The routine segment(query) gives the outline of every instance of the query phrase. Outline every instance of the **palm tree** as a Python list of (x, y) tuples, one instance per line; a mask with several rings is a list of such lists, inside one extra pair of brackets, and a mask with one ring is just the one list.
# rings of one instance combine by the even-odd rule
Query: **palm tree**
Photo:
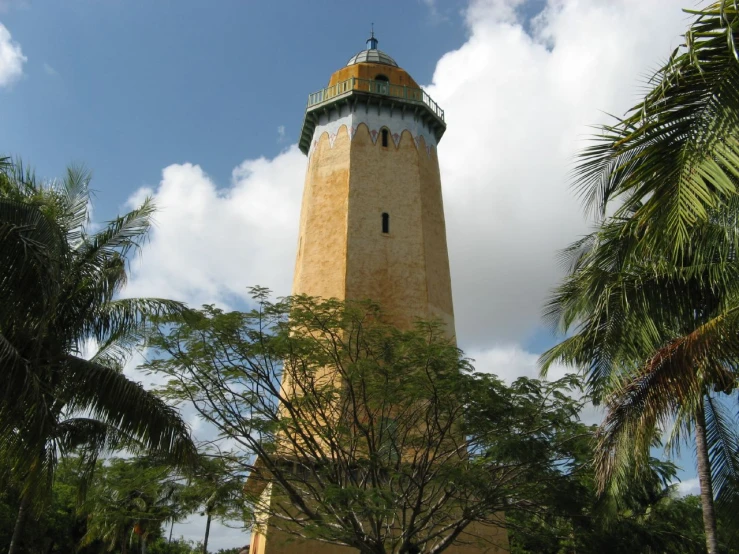
[(615, 124), (603, 126), (593, 145), (584, 151), (575, 172), (575, 183), (589, 208), (602, 217), (613, 207), (614, 217), (603, 222), (600, 230), (573, 245), (568, 252), (573, 258), (569, 276), (554, 295), (548, 311), (564, 331), (577, 327), (576, 334), (542, 356), (543, 368), (558, 360), (585, 367), (595, 399), (606, 404), (608, 412), (602, 428), (598, 461), (602, 483), (611, 478), (615, 487), (626, 478), (629, 464), (645, 456), (657, 428), (676, 418), (673, 446), (690, 431), (695, 433), (708, 550), (716, 552), (713, 496), (724, 502), (735, 493), (739, 466), (736, 454), (737, 438), (715, 394), (735, 390), (738, 347), (736, 268), (737, 196), (739, 181), (739, 8), (734, 0), (718, 0), (702, 10), (685, 10), (698, 17), (685, 34), (685, 42), (651, 80), (645, 99)]
[(182, 490), (181, 499), (183, 505), (188, 506), (194, 511), (202, 508), (202, 512), (206, 517), (206, 524), (204, 537), (202, 545), (202, 553), (207, 554), (207, 550), (213, 516), (221, 520), (234, 519), (243, 519), (246, 502), (244, 489), (245, 477), (239, 470), (239, 465), (229, 456), (219, 452), (207, 452), (200, 455), (197, 462), (188, 473), (188, 485)]
[(88, 514), (87, 531), (81, 542), (84, 546), (100, 539), (109, 551), (119, 549), (123, 554), (127, 552), (134, 536), (138, 537), (138, 549), (141, 554), (146, 554), (148, 540), (152, 535), (156, 537), (165, 521), (181, 517), (179, 507), (183, 502), (181, 493), (184, 486), (180, 481), (180, 476), (167, 465), (162, 465), (162, 459), (143, 456), (132, 459), (113, 459), (106, 461), (96, 477), (85, 507)]
[[(70, 168), (62, 180), (45, 186), (38, 183), (32, 173), (5, 159), (0, 162), (0, 299), (0, 365), (7, 386), (0, 407), (0, 453), (6, 464), (0, 470), (11, 473), (24, 484), (21, 504), (9, 554), (16, 552), (25, 520), (33, 502), (43, 501), (50, 489), (58, 456), (79, 448), (91, 472), (98, 454), (105, 449), (134, 444), (148, 449), (166, 452), (179, 460), (190, 459), (194, 452), (187, 427), (173, 408), (121, 373), (128, 355), (146, 332), (151, 316), (183, 312), (183, 304), (163, 299), (125, 299), (116, 297), (126, 281), (126, 259), (129, 254), (138, 250), (149, 229), (154, 208), (148, 199), (140, 207), (112, 221), (94, 234), (88, 234), (90, 174), (79, 168)], [(86, 346), (95, 345), (92, 356), (84, 355)]]
[(634, 465), (645, 465), (656, 434), (676, 422), (669, 443), (675, 450), (688, 435), (695, 434), (708, 552), (717, 552), (714, 494), (722, 504), (736, 499), (739, 476), (739, 441), (719, 395), (735, 391), (739, 358), (739, 261), (735, 255), (739, 246), (739, 198), (733, 198), (719, 212), (713, 213), (707, 222), (692, 228), (693, 251), (683, 255), (680, 266), (669, 256), (647, 255), (637, 231), (639, 221), (630, 215), (605, 220), (600, 229), (571, 246), (567, 253), (572, 264), (570, 274), (551, 299), (546, 313), (564, 332), (575, 328), (575, 334), (542, 355), (541, 362), (544, 372), (557, 361), (585, 368), (594, 402), (606, 405), (607, 415), (601, 426), (596, 461), (601, 490), (608, 486), (617, 492), (633, 477)]

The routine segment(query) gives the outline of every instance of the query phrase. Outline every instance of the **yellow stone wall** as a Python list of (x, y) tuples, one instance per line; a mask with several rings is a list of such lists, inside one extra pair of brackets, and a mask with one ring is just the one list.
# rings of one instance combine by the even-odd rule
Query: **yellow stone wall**
[[(366, 124), (360, 122), (352, 139), (346, 126), (339, 127), (332, 147), (327, 132), (320, 136), (310, 158), (304, 190), (293, 293), (352, 300), (370, 299), (380, 303), (393, 324), (405, 328), (411, 326), (415, 318), (439, 317), (447, 324), (450, 335), (454, 334), (451, 289), (440, 179), (435, 148), (427, 149), (422, 138), (417, 145), (408, 130), (401, 132), (397, 147), (392, 137), (385, 148), (379, 138), (374, 142)], [(382, 233), (382, 213), (389, 214), (390, 233)]]
[(349, 192), (350, 140), (345, 131), (337, 136), (332, 148), (325, 133), (315, 148), (307, 169), (300, 217), (298, 246), (293, 284), (293, 294), (306, 294), (328, 298), (345, 299), (348, 196)]

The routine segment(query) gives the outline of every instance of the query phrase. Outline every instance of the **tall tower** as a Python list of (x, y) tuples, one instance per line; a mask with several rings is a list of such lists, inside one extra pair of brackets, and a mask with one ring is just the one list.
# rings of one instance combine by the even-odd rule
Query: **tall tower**
[(379, 303), (392, 323), (400, 327), (409, 327), (415, 319), (438, 317), (446, 323), (449, 334), (454, 335), (453, 307), (439, 168), (436, 147), (445, 130), (444, 112), (390, 56), (377, 49), (378, 42), (373, 33), (365, 49), (352, 57), (346, 65), (331, 76), (327, 87), (309, 96), (299, 146), (309, 159), (303, 195), (293, 293), (350, 300), (371, 299)]
[[(443, 111), (391, 57), (380, 50), (373, 32), (366, 47), (331, 76), (327, 87), (309, 96), (298, 147), (309, 159), (304, 188), (292, 293), (344, 300), (370, 299), (379, 303), (389, 322), (401, 328), (409, 328), (417, 318), (442, 320), (450, 337), (455, 335), (449, 266), (437, 147), (446, 127)], [(352, 554), (355, 549), (306, 540), (294, 540), (271, 524), (266, 515), (252, 534), (251, 554)], [(507, 544), (505, 532), (471, 525), (468, 533), (497, 540), (487, 544)], [(463, 554), (503, 552), (494, 546), (481, 548), (467, 544), (448, 548), (449, 554)], [(266, 502), (272, 502), (270, 488), (259, 488)]]

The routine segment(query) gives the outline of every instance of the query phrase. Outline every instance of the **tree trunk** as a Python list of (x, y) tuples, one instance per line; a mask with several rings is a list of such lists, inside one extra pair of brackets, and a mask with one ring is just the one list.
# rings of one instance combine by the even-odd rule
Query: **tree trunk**
[(207, 548), (209, 536), (211, 521), (211, 513), (209, 510), (207, 513), (207, 518), (205, 535), (203, 545), (203, 549), (202, 554), (208, 554)]
[(7, 554), (15, 554), (19, 551), (21, 539), (21, 537), (27, 516), (30, 503), (30, 497), (27, 493), (22, 496), (16, 521), (9, 549)]
[(708, 451), (706, 435), (705, 420), (704, 401), (701, 397), (698, 413), (696, 415), (696, 430), (695, 434), (697, 459), (697, 469), (699, 480), (703, 520), (708, 554), (718, 554), (718, 546), (716, 524), (711, 476), (711, 468)]
[(171, 524), (169, 536), (168, 543), (170, 543), (172, 542), (173, 528), (175, 523), (174, 519), (173, 519)]

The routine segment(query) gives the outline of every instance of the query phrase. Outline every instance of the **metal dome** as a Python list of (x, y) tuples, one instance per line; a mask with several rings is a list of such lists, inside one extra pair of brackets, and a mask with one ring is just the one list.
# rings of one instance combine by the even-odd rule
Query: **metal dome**
[(349, 66), (360, 63), (376, 63), (399, 67), (396, 61), (386, 53), (377, 49), (367, 49), (358, 53), (349, 60), (346, 65)]
[(370, 38), (366, 42), (367, 48), (354, 56), (348, 61), (347, 66), (349, 66), (360, 63), (376, 63), (388, 65), (395, 67), (399, 67), (395, 60), (385, 53), (377, 49), (379, 41), (374, 35), (374, 29), (372, 25), (372, 30)]

